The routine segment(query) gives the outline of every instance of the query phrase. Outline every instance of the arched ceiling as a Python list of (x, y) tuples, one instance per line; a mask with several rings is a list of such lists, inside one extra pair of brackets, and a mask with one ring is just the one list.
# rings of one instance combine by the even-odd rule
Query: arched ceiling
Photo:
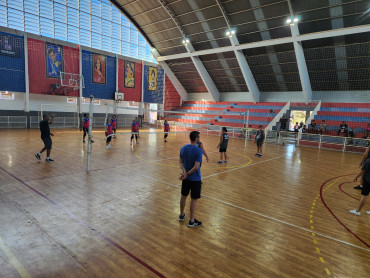
[[(201, 73), (188, 53), (187, 49), (182, 42), (184, 38), (188, 38), (194, 50), (192, 52), (202, 51), (199, 57), (205, 68), (219, 92), (247, 92), (248, 88), (243, 69), (231, 47), (217, 53), (213, 50), (233, 45), (225, 33), (232, 28), (236, 31), (236, 40), (241, 45), (256, 43), (256, 47), (241, 49), (260, 92), (302, 91), (302, 82), (297, 61), (297, 55), (292, 41), (275, 44), (276, 40), (292, 37), (291, 29), (285, 20), (293, 16), (299, 17), (298, 28), (300, 35), (320, 34), (321, 38), (308, 39), (301, 42), (310, 83), (313, 91), (358, 90), (370, 90), (370, 2), (366, 0), (315, 0), (311, 1), (291, 0), (111, 0), (139, 29), (161, 56), (166, 57), (165, 61), (188, 93), (207, 92), (207, 87)], [(340, 30), (354, 26), (351, 32), (340, 35), (325, 31)], [(264, 45), (258, 43), (268, 42)], [(180, 59), (178, 54), (183, 54)]]

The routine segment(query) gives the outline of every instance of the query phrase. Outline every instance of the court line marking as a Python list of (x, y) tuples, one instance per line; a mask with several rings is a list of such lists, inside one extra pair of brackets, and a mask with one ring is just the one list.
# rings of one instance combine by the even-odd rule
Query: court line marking
[(340, 184), (339, 185), (338, 187), (340, 190), (341, 191), (345, 194), (354, 199), (358, 201), (360, 201), (360, 199), (354, 197), (348, 193), (344, 191), (342, 187), (344, 184), (348, 184), (352, 182), (345, 182)]
[[(279, 223), (284, 224), (303, 231), (308, 232), (312, 235), (312, 230), (304, 228), (276, 218), (248, 209), (239, 206), (219, 199), (208, 196), (209, 195), (202, 194), (203, 197), (210, 199), (228, 206), (243, 210), (248, 212)], [(364, 251), (370, 252), (370, 249), (347, 242), (330, 236), (323, 233), (317, 232), (315, 232), (315, 234), (334, 241), (353, 247), (360, 249)], [(180, 184), (175, 185), (171, 183), (165, 182), (161, 180), (155, 178), (140, 174), (136, 173), (138, 175), (169, 185), (174, 187), (181, 188)], [(249, 165), (248, 166), (252, 166), (256, 164), (258, 164), (257, 163)], [(232, 170), (227, 170), (229, 171), (236, 170), (234, 169), (230, 169)], [(216, 174), (222, 174), (223, 172), (219, 173)], [(257, 162), (259, 163), (263, 163), (261, 162)], [(314, 242), (316, 241), (315, 239)]]
[(60, 209), (65, 213), (82, 225), (86, 227), (96, 234), (127, 255), (146, 268), (159, 277), (163, 278), (167, 277), (146, 263), (129, 251), (101, 232), (91, 226), (86, 222), (80, 219), (67, 209), (57, 203), (48, 197), (25, 182), (4, 169), (0, 166), (0, 170), (1, 170), (9, 175), (34, 192), (52, 204)]
[(321, 185), (320, 190), (320, 197), (322, 202), (325, 207), (330, 213), (337, 221), (340, 224), (350, 233), (354, 236), (366, 246), (368, 247), (368, 251), (370, 251), (370, 245), (361, 238), (344, 224), (332, 211), (326, 203), (323, 196), (323, 192), (327, 190), (322, 188), (329, 182), (334, 179), (343, 178), (341, 177), (356, 175), (354, 174), (345, 174), (347, 175), (338, 176), (330, 179), (326, 181)]
[(2, 238), (0, 236), (0, 247), (8, 258), (10, 262), (11, 263), (22, 278), (32, 278), (23, 266), (12, 252), (6, 245)]

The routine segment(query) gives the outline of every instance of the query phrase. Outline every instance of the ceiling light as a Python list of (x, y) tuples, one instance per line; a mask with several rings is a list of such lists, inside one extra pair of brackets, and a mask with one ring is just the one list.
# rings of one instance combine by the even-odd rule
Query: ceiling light
[(232, 29), (231, 34), (235, 34), (235, 30), (233, 30)]
[(295, 22), (295, 23), (299, 21), (299, 18), (297, 17), (295, 17), (293, 21)]
[(227, 31), (226, 34), (226, 36), (230, 36), (231, 32), (230, 34), (230, 31)]
[(286, 23), (288, 24), (292, 23), (292, 19), (288, 18), (290, 19), (287, 19)]

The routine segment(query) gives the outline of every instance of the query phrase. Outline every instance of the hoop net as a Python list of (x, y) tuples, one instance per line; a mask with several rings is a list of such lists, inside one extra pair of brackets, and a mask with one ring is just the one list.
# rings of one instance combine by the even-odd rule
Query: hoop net
[(75, 74), (74, 73), (60, 72), (60, 76), (58, 80), (57, 81), (57, 87), (69, 87), (73, 89), (74, 90), (76, 90), (80, 88), (85, 88), (84, 84), (84, 80), (83, 75)]

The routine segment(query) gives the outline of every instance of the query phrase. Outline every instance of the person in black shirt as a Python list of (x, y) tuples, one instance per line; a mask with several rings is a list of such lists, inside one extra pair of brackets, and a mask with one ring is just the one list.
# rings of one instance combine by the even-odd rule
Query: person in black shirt
[(341, 125), (340, 123), (339, 129), (338, 132), (337, 136), (338, 134), (338, 136), (342, 133), (344, 133), (345, 137), (348, 137), (348, 126), (344, 120)]
[(49, 124), (52, 124), (53, 122), (54, 115), (51, 116), (51, 119), (48, 115), (44, 115), (42, 120), (39, 125), (40, 127), (41, 134), (41, 138), (44, 143), (44, 147), (39, 153), (35, 154), (35, 157), (39, 160), (41, 160), (41, 155), (45, 150), (47, 151), (47, 155), (46, 162), (51, 162), (55, 161), (50, 158), (50, 154), (52, 146), (52, 141), (50, 136), (54, 136), (53, 135), (50, 131)]
[[(361, 191), (361, 199), (357, 209), (350, 210), (349, 212), (356, 215), (360, 216), (362, 212), (360, 212), (362, 208), (365, 204), (370, 191), (370, 158), (366, 159), (362, 165), (361, 171), (355, 176), (354, 181), (355, 183), (358, 179), (358, 178), (362, 177), (363, 185)], [(370, 214), (370, 210), (365, 213)]]

